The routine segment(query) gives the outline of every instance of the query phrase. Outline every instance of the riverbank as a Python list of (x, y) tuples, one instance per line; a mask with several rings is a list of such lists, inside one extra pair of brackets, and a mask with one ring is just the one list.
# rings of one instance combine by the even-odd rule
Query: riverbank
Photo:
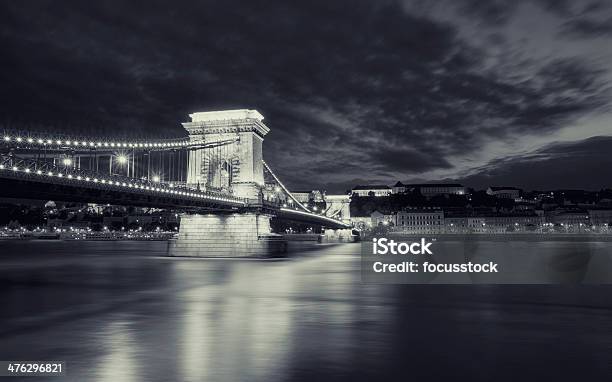
[[(509, 241), (556, 242), (570, 241), (591, 242), (612, 242), (612, 234), (608, 233), (604, 234), (590, 233), (495, 233), (456, 233), (458, 234), (448, 233), (435, 234), (427, 233), (409, 233), (392, 232), (385, 234), (376, 237), (401, 238), (432, 238), (442, 241), (482, 241), (505, 242)], [(375, 236), (367, 235), (362, 240), (370, 240)]]
[(17, 232), (3, 232), (0, 236), (0, 240), (7, 241), (15, 240), (19, 241), (28, 240), (70, 240), (93, 241), (119, 241), (124, 240), (147, 241), (164, 241), (176, 238), (177, 232), (113, 232), (109, 231), (97, 232), (86, 231), (54, 232), (40, 231), (28, 232), (15, 231)]

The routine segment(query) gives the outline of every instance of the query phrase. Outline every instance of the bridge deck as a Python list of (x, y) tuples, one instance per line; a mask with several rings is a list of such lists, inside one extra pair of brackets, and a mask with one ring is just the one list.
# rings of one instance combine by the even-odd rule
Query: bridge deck
[(118, 176), (103, 176), (85, 170), (61, 168), (31, 159), (17, 159), (3, 154), (0, 158), (0, 192), (0, 196), (46, 200), (54, 200), (154, 207), (159, 208), (173, 208), (215, 211), (236, 211), (256, 209), (284, 219), (335, 228), (346, 228), (350, 226), (335, 219), (297, 209), (285, 208), (275, 204), (259, 202), (224, 194), (196, 190), (184, 187), (178, 187), (163, 183), (153, 183), (133, 178)]

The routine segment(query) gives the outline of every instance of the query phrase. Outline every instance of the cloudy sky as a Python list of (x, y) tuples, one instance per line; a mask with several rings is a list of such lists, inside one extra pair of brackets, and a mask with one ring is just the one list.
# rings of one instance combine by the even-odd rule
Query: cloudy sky
[(564, 1), (558, 0), (504, 1), (461, 0), (435, 1), (197, 1), (152, 1), (137, 4), (124, 1), (20, 1), (0, 3), (0, 125), (11, 128), (55, 130), (122, 136), (181, 136), (181, 124), (190, 112), (237, 108), (259, 109), (271, 130), (264, 143), (264, 157), (291, 188), (323, 188), (339, 192), (357, 183), (375, 182), (457, 180), (470, 186), (515, 185), (531, 189), (612, 187), (612, 118), (610, 112), (612, 69), (612, 1)]

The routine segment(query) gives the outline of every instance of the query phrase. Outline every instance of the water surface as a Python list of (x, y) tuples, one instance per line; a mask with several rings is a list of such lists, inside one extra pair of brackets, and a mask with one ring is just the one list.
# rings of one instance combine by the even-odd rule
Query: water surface
[(49, 380), (80, 381), (346, 381), (446, 379), (478, 381), (571, 380), (608, 379), (612, 372), (612, 286), (572, 286), (378, 285), (362, 284), (360, 277), (359, 244), (325, 245), (313, 250), (292, 251), (290, 260), (189, 259), (164, 257), (166, 242), (76, 242), (0, 242), (0, 360), (65, 360), (68, 376)]

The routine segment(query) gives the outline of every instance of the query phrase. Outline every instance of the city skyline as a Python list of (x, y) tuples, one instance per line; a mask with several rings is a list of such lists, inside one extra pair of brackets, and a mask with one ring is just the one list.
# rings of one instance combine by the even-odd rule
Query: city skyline
[(612, 168), (609, 116), (610, 49), (612, 8), (606, 2), (564, 2), (534, 1), (477, 3), (468, 0), (457, 2), (383, 2), (278, 4), (263, 6), (250, 3), (180, 3), (168, 9), (166, 3), (153, 3), (145, 9), (124, 3), (93, 4), (40, 2), (2, 5), (0, 32), (5, 59), (0, 73), (4, 84), (0, 94), (5, 105), (0, 124), (10, 128), (47, 127), (71, 132), (86, 128), (110, 134), (180, 135), (181, 125), (193, 111), (251, 107), (260, 111), (273, 129), (265, 141), (267, 160), (292, 189), (319, 188), (339, 192), (361, 183), (379, 183), (387, 178), (412, 183), (449, 180), (482, 189), (492, 185), (512, 185), (527, 189), (581, 188), (594, 190), (611, 186)]

